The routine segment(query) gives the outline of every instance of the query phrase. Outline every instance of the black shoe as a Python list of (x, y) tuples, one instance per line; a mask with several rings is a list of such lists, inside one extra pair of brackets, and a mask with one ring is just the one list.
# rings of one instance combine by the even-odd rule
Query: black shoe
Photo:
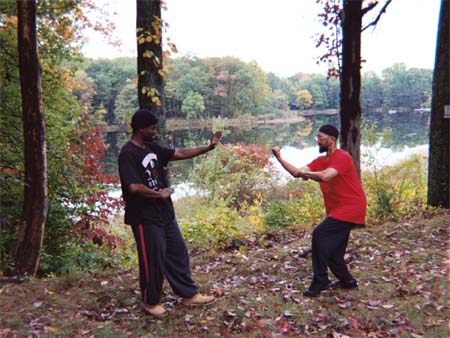
[(319, 286), (313, 282), (313, 283), (308, 289), (303, 292), (303, 295), (307, 297), (316, 297), (320, 295), (321, 291), (323, 291), (329, 289), (329, 285), (332, 283), (329, 283), (325, 285)]
[(316, 297), (320, 295), (321, 291), (317, 290), (309, 289), (303, 292), (303, 295), (307, 297)]
[(329, 289), (354, 289), (358, 287), (357, 281), (355, 279), (351, 279), (347, 281), (339, 281), (331, 282), (328, 286)]

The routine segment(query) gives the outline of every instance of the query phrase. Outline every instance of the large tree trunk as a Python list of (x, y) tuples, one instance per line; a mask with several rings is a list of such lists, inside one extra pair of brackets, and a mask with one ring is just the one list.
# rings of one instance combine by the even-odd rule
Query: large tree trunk
[(163, 99), (163, 78), (161, 72), (163, 65), (162, 40), (161, 13), (161, 0), (137, 0), (137, 17), (136, 21), (137, 35), (138, 96), (139, 108), (146, 108), (153, 112), (164, 125), (164, 115), (162, 107)]
[(432, 206), (440, 206), (444, 208), (450, 208), (450, 116), (444, 117), (445, 109), (445, 105), (450, 106), (450, 17), (450, 1), (446, 0), (442, 0), (438, 30), (435, 65), (433, 77), (432, 94), (432, 103), (430, 125), (429, 157), (428, 180), (428, 204)]
[(23, 210), (16, 253), (16, 261), (15, 272), (20, 275), (26, 274), (35, 276), (39, 263), (48, 207), (47, 192), (47, 181), (46, 170), (47, 166), (46, 155), (46, 137), (44, 119), (41, 109), (41, 88), (40, 67), (37, 48), (36, 23), (36, 2), (32, 0), (27, 1), (17, 0), (18, 16), (18, 39), (20, 79), (22, 103), (24, 144), (25, 168), (25, 180)]
[(341, 128), (340, 147), (349, 152), (352, 157), (359, 176), (360, 176), (360, 143), (361, 137), (360, 133), (361, 121), (360, 88), (361, 90), (361, 74), (360, 70), (361, 62), (361, 42), (362, 14), (362, 0), (345, 0), (343, 5), (342, 22), (343, 33), (342, 44), (342, 69), (340, 77), (340, 112)]

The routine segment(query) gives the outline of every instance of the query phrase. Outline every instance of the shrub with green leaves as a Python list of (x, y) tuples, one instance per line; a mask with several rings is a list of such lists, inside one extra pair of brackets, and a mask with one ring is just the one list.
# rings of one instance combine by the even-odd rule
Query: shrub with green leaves
[(322, 194), (317, 183), (309, 181), (299, 181), (295, 179), (289, 181), (286, 185), (280, 186), (273, 191), (274, 199), (269, 202), (265, 208), (264, 219), (265, 224), (270, 228), (290, 228), (297, 229), (301, 228), (308, 229), (319, 222), (324, 216), (324, 210)]
[(240, 230), (238, 227), (239, 213), (234, 209), (228, 207), (224, 200), (217, 199), (215, 204), (196, 203), (195, 208), (195, 212), (194, 217), (182, 220), (181, 225), (184, 235), (188, 240), (192, 240), (198, 245), (202, 247), (208, 247), (222, 249), (233, 246), (241, 239)]
[(207, 198), (211, 200), (221, 200), (225, 201), (227, 205), (235, 209), (239, 210), (244, 203), (252, 205), (254, 201), (266, 195), (272, 183), (271, 167), (269, 160), (269, 152), (261, 146), (254, 145), (234, 144), (219, 146), (215, 151), (208, 153), (207, 159), (202, 159), (195, 167), (192, 177), (193, 182), (197, 184), (199, 188), (207, 192)]
[(427, 160), (420, 156), (414, 156), (409, 159), (398, 164), (392, 167), (385, 167), (383, 170), (375, 172), (366, 172), (363, 176), (363, 185), (365, 189), (368, 201), (367, 223), (377, 223), (388, 219), (392, 219), (404, 216), (410, 216), (419, 214), (426, 209), (427, 175)]
[(381, 167), (379, 160), (379, 154), (384, 144), (391, 138), (392, 132), (389, 130), (382, 132), (375, 132), (376, 124), (370, 126), (364, 124), (362, 133), (364, 142), (369, 146), (363, 154), (362, 159), (365, 163), (368, 169), (362, 174), (362, 182), (366, 193), (368, 206), (367, 211), (367, 224), (376, 223), (386, 220), (419, 213), (426, 208), (427, 174), (427, 160), (420, 156), (414, 156), (392, 167)]
[(228, 206), (225, 200), (221, 199), (217, 199), (213, 201), (202, 198), (194, 198), (190, 197), (176, 202), (177, 210), (181, 209), (177, 206), (182, 204), (182, 211), (179, 221), (184, 237), (199, 247), (206, 247), (213, 250), (218, 249), (226, 249), (240, 246), (245, 242), (253, 239), (254, 234), (264, 232), (264, 225), (262, 221), (262, 209), (260, 203), (256, 201), (253, 205), (243, 204), (239, 211)]
[(238, 246), (241, 242), (249, 239), (255, 233), (263, 231), (264, 226), (263, 221), (262, 206), (272, 185), (271, 170), (268, 151), (259, 146), (251, 145), (236, 144), (232, 145), (220, 146), (213, 152), (209, 153), (206, 159), (202, 159), (195, 167), (191, 179), (207, 194), (193, 198), (186, 198), (176, 203), (179, 214), (180, 225), (186, 238), (201, 246), (205, 246), (215, 249), (221, 249)]

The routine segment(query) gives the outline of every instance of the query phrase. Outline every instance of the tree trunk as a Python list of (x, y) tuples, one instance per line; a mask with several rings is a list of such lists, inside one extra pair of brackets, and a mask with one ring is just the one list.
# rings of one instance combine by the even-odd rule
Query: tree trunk
[(428, 179), (428, 205), (439, 207), (450, 209), (450, 116), (444, 117), (445, 105), (450, 106), (450, 67), (449, 63), (450, 57), (450, 2), (447, 0), (441, 0), (441, 6), (437, 42), (435, 63), (432, 88), (432, 102), (430, 124), (429, 156)]
[(340, 77), (340, 114), (341, 126), (340, 147), (350, 153), (352, 157), (359, 176), (360, 176), (360, 143), (361, 137), (360, 133), (361, 121), (361, 106), (360, 102), (361, 76), (360, 68), (361, 64), (361, 40), (362, 18), (362, 0), (344, 0), (342, 19), (343, 36), (342, 41), (342, 69)]
[(46, 136), (44, 118), (41, 108), (41, 73), (37, 48), (36, 23), (36, 4), (35, 0), (25, 1), (17, 0), (18, 16), (18, 34), (19, 66), (22, 104), (23, 124), (25, 169), (25, 176), (23, 209), (16, 252), (16, 261), (15, 272), (19, 275), (27, 274), (34, 276), (37, 271), (39, 263), (48, 207), (47, 192), (47, 185)]
[(136, 21), (137, 35), (137, 54), (138, 88), (138, 96), (139, 108), (147, 108), (155, 114), (163, 125), (165, 120), (162, 106), (163, 102), (163, 77), (161, 73), (163, 66), (162, 39), (161, 14), (161, 0), (137, 0), (137, 17)]

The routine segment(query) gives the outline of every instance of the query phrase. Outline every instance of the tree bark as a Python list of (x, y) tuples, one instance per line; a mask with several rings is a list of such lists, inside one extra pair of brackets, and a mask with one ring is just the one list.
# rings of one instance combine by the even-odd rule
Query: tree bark
[(340, 114), (341, 126), (340, 147), (350, 153), (353, 159), (358, 174), (360, 177), (360, 145), (361, 137), (360, 133), (361, 123), (361, 106), (360, 101), (361, 79), (361, 73), (360, 69), (361, 63), (361, 44), (362, 12), (362, 0), (344, 0), (343, 6), (342, 21), (343, 36), (342, 41), (342, 69), (340, 77)]
[[(163, 90), (164, 84), (163, 77), (160, 71), (163, 69), (162, 36), (162, 25), (154, 23), (161, 23), (161, 0), (137, 0), (137, 17), (136, 21), (137, 35), (137, 44), (138, 96), (139, 108), (147, 108), (158, 117), (159, 121), (164, 125), (163, 101)], [(154, 100), (156, 96), (159, 100)], [(145, 42), (142, 38), (146, 39)]]
[(34, 276), (38, 269), (48, 208), (47, 189), (47, 183), (46, 136), (44, 118), (41, 108), (41, 70), (38, 57), (36, 27), (36, 4), (35, 0), (25, 1), (17, 0), (18, 18), (18, 40), (20, 80), (22, 104), (24, 144), (25, 170), (25, 176), (23, 208), (18, 241), (16, 249), (16, 260), (15, 273), (19, 275), (27, 274)]
[(433, 76), (432, 93), (432, 101), (430, 123), (429, 157), (428, 178), (428, 192), (427, 203), (432, 206), (441, 207), (448, 209), (450, 208), (450, 118), (444, 118), (445, 106), (450, 106), (450, 9), (450, 1), (446, 0), (442, 0), (441, 5), (438, 32), (435, 64)]

